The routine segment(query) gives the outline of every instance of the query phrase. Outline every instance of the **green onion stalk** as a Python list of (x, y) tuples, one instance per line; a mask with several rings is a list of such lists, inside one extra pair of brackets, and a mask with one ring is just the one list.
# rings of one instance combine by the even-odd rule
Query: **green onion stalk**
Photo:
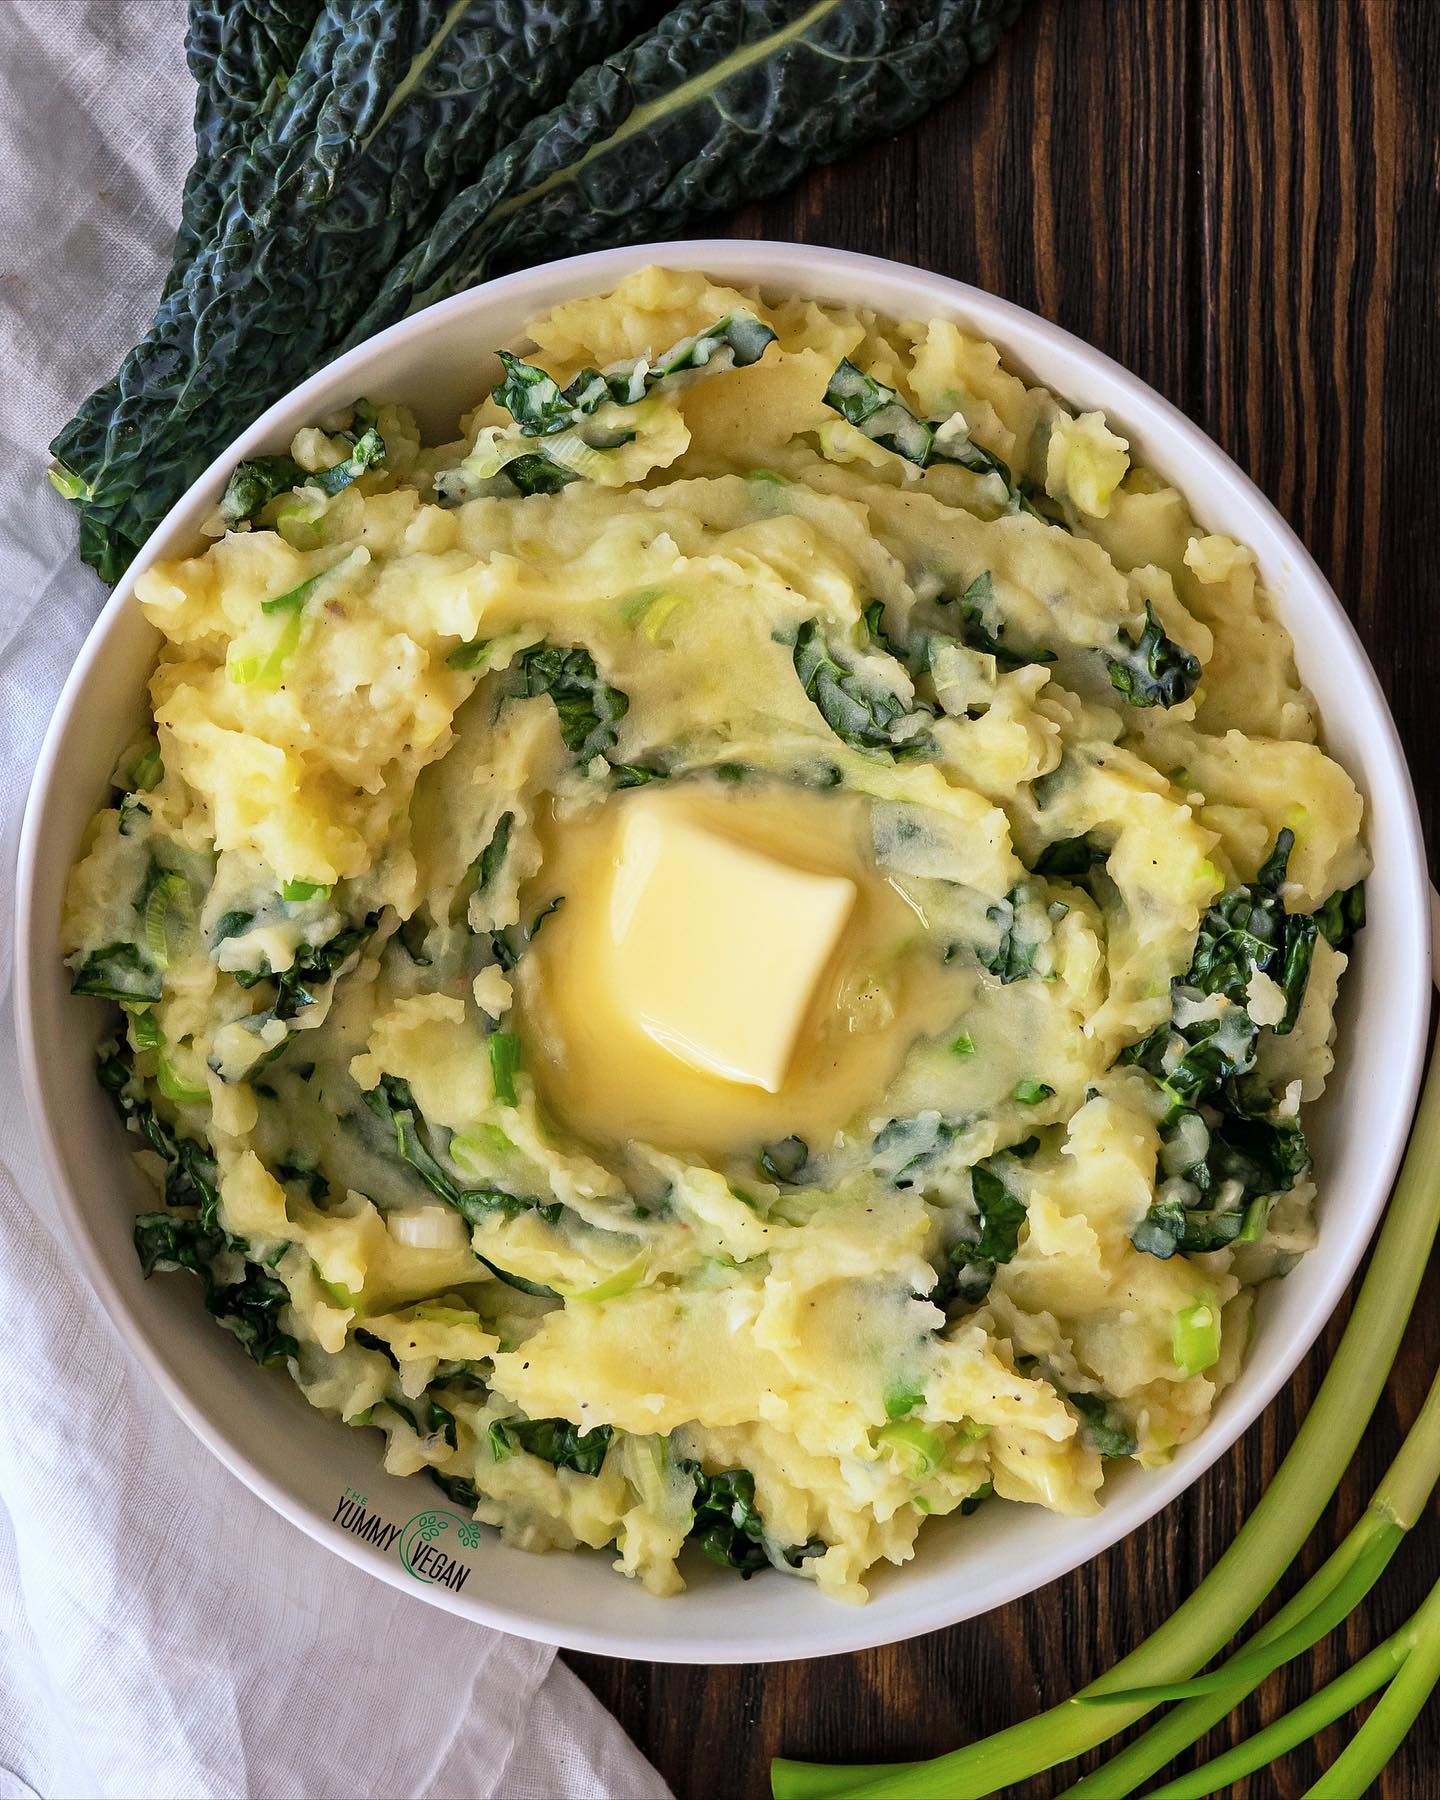
[[(1066, 1800), (1120, 1800), (1204, 1734), (1272, 1671), (1334, 1629), (1367, 1593), (1423, 1510), (1440, 1474), (1440, 1377), (1361, 1519), (1328, 1561), (1281, 1611), (1213, 1673), (1196, 1675), (1245, 1625), (1292, 1563), (1338, 1486), (1388, 1380), (1440, 1221), (1440, 1050), (1437, 1039), (1401, 1174), (1348, 1326), (1316, 1398), (1276, 1476), (1219, 1562), (1170, 1619), (1111, 1670), (1058, 1707), (947, 1755), (910, 1764), (827, 1766), (777, 1759), (771, 1768), (775, 1800), (977, 1800), (1087, 1754), (1167, 1701), (1179, 1703), (1131, 1745), (1065, 1791)], [(1440, 1677), (1440, 1590), (1439, 1584), (1409, 1621), (1359, 1663), (1286, 1716), (1211, 1763), (1157, 1791), (1172, 1798), (1212, 1793), (1292, 1748), (1383, 1687), (1385, 1691), (1343, 1753), (1310, 1794), (1328, 1800), (1344, 1800), (1366, 1790), (1396, 1749)]]

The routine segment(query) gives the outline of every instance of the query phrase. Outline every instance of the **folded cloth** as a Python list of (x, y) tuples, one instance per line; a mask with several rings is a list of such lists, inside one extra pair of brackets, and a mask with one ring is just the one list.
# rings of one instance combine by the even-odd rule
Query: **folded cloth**
[[(51, 1230), (53, 1211), (19, 1099), (14, 1036), (7, 1003), (0, 1026), (0, 1587), (0, 1796), (336, 1796), (502, 1797), (506, 1800), (666, 1800), (667, 1787), (551, 1649), (468, 1624), (355, 1571), (271, 1512), (192, 1438), (139, 1369)], [(0, 369), (0, 981), (9, 992), (15, 839), (28, 780), (58, 689), (105, 594), (75, 553), (73, 515), (45, 483), (46, 442), (140, 332), (162, 282), (185, 168), (193, 91), (182, 54), (185, 0), (4, 0), (0, 92)]]

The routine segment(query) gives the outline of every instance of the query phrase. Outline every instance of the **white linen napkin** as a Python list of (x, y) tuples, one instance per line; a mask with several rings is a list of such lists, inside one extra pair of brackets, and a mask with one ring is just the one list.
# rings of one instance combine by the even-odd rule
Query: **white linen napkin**
[(193, 90), (183, 59), (184, 0), (4, 0), (0, 7), (0, 831), (0, 1477), (0, 1796), (273, 1797), (433, 1796), (443, 1800), (667, 1800), (669, 1790), (552, 1650), (465, 1623), (358, 1572), (284, 1522), (209, 1455), (148, 1383), (58, 1242), (19, 1095), (9, 991), (15, 838), (29, 778), (56, 694), (105, 593), (76, 555), (73, 516), (43, 480), (48, 439), (142, 329), (162, 279), (187, 162)]

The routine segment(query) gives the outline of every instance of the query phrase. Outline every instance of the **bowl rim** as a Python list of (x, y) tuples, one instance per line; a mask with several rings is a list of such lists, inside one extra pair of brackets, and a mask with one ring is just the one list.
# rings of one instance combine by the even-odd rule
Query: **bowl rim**
[(1255, 1422), (1312, 1347), (1345, 1292), (1381, 1217), (1408, 1134), (1421, 1076), (1430, 991), (1429, 884), (1418, 808), (1398, 730), (1361, 640), (1315, 561), (1274, 505), (1226, 453), (1174, 405), (1109, 356), (1039, 315), (975, 286), (886, 258), (804, 244), (731, 238), (699, 238), (586, 253), (496, 278), (400, 320), (326, 364), (271, 406), (225, 448), (168, 511), (108, 599), (85, 639), (52, 714), (27, 797), (17, 853), (14, 941), (15, 1017), (24, 1100), (70, 1250), (120, 1335), (183, 1421), (234, 1475), (305, 1534), (413, 1597), (418, 1591), (398, 1565), (281, 1489), (241, 1451), (161, 1359), (89, 1231), (84, 1210), (67, 1178), (59, 1141), (65, 1124), (46, 1092), (36, 1042), (37, 970), (34, 955), (36, 885), (44, 859), (46, 800), (56, 776), (68, 724), (145, 569), (168, 553), (181, 528), (193, 539), (196, 503), (218, 492), (234, 463), (310, 421), (305, 411), (339, 376), (460, 316), (537, 291), (535, 306), (598, 291), (644, 265), (724, 273), (722, 280), (793, 293), (901, 278), (917, 296), (911, 318), (946, 311), (979, 318), (1010, 366), (1026, 366), (1005, 335), (1039, 336), (1057, 352), (1077, 360), (1105, 391), (1107, 412), (1143, 438), (1157, 422), (1258, 514), (1285, 556), (1292, 587), (1329, 614), (1349, 653), (1350, 675), (1380, 730), (1373, 767), (1383, 767), (1399, 854), (1389, 874), (1402, 903), (1416, 977), (1405, 1014), (1386, 1021), (1408, 1067), (1375, 1140), (1364, 1207), (1350, 1209), (1362, 1222), (1307, 1306), (1304, 1327), (1262, 1368), (1247, 1367), (1228, 1391), (1226, 1407), (1191, 1444), (1183, 1468), (1146, 1472), (1141, 1503), (1113, 1504), (1075, 1523), (1078, 1548), (1027, 1565), (999, 1596), (972, 1607), (961, 1589), (915, 1610), (901, 1627), (864, 1623), (871, 1610), (832, 1606), (834, 1627), (758, 1659), (753, 1640), (684, 1633), (684, 1598), (675, 1600), (675, 1625), (649, 1634), (621, 1633), (582, 1619), (558, 1623), (509, 1604), (430, 1585), (417, 1595), (471, 1620), (561, 1647), (621, 1657), (703, 1663), (801, 1659), (856, 1651), (937, 1630), (1022, 1598), (1104, 1553), (1193, 1485)]

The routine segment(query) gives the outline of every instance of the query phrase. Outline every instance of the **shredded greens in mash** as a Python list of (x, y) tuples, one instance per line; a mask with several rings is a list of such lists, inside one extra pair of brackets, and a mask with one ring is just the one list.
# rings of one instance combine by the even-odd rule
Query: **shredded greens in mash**
[[(1247, 548), (1206, 531), (1097, 413), (1074, 415), (957, 326), (743, 293), (653, 268), (534, 322), (457, 444), (425, 449), (404, 409), (363, 404), (236, 470), (202, 553), (148, 570), (137, 595), (164, 640), (149, 692), (153, 722), (126, 752), (71, 878), (64, 931), (76, 992), (115, 1004), (99, 1070), (162, 1197), (134, 1228), (144, 1270), (191, 1270), (208, 1309), (259, 1363), (285, 1367), (317, 1409), (371, 1431), (392, 1473), (428, 1472), (452, 1499), (524, 1549), (604, 1548), (656, 1594), (677, 1591), (693, 1551), (743, 1574), (774, 1568), (856, 1601), (873, 1564), (909, 1560), (924, 1520), (1006, 1500), (1090, 1513), (1114, 1458), (1156, 1467), (1199, 1430), (1243, 1361), (1254, 1291), (1312, 1245), (1315, 1185), (1302, 1114), (1330, 1074), (1336, 989), (1364, 909), (1360, 796), (1318, 743), (1318, 722)], [(675, 949), (701, 971), (719, 956), (718, 999), (784, 1075), (721, 1079), (627, 1013), (624, 992)], [(659, 846), (698, 842), (794, 896), (795, 915), (696, 879), (625, 949), (617, 884)], [(751, 1005), (743, 997), (787, 919), (795, 935)], [(801, 988), (811, 905), (832, 931)], [(794, 1045), (772, 1041), (771, 997), (794, 1010)]]

